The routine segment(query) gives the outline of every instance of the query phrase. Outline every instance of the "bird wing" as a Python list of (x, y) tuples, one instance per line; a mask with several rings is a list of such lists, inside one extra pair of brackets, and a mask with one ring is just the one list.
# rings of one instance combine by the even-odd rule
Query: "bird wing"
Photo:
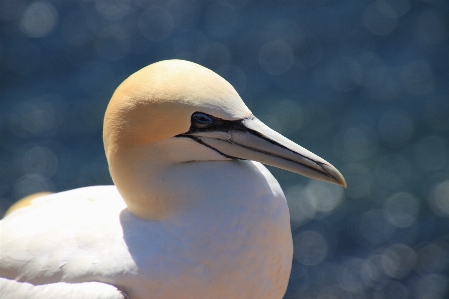
[(0, 298), (5, 299), (58, 299), (62, 298), (67, 299), (82, 299), (86, 298), (93, 299), (127, 299), (128, 297), (125, 293), (113, 286), (103, 283), (96, 282), (78, 283), (74, 284), (61, 282), (44, 285), (34, 285), (29, 283), (21, 282), (4, 278), (0, 278)]
[(0, 277), (8, 278), (23, 282), (29, 282), (35, 284), (44, 284), (60, 282), (73, 282), (100, 281), (112, 283), (116, 282), (119, 274), (129, 273), (135, 266), (123, 240), (123, 233), (120, 221), (121, 212), (127, 208), (115, 186), (95, 186), (58, 193), (38, 198), (29, 206), (13, 212), (0, 221)]
[(23, 198), (16, 202), (11, 206), (9, 208), (5, 213), (4, 216), (5, 216), (13, 212), (14, 211), (27, 206), (31, 205), (32, 202), (37, 198), (42, 197), (53, 193), (51, 192), (39, 192), (27, 196)]

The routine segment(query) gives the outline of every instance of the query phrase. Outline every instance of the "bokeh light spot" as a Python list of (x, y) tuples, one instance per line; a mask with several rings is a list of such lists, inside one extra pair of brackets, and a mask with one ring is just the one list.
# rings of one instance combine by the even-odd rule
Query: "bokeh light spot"
[(367, 285), (374, 285), (378, 282), (384, 281), (387, 280), (387, 274), (386, 274), (382, 265), (384, 257), (384, 255), (378, 254), (371, 254), (366, 260), (365, 258), (365, 262), (362, 273), (362, 276)]
[(199, 13), (198, 8), (198, 3), (194, 1), (186, 0), (175, 0), (168, 3), (167, 7), (171, 14), (174, 20), (174, 28), (181, 30), (187, 30), (192, 29), (197, 22)]
[(320, 181), (310, 181), (306, 187), (299, 185), (289, 188), (286, 193), (286, 196), (291, 215), (292, 224), (295, 228), (305, 223), (314, 218), (323, 218), (334, 210), (341, 203), (343, 196), (343, 189), (339, 186)]
[(409, 193), (403, 192), (399, 192), (387, 198), (385, 202), (384, 208), (388, 221), (392, 224), (398, 227), (409, 227), (415, 223), (419, 212), (420, 204), (416, 197)]
[(318, 232), (314, 231), (305, 231), (302, 232), (294, 238), (294, 256), (295, 260), (302, 264), (307, 266), (316, 265), (322, 262), (326, 256), (328, 248), (325, 239)]
[(275, 123), (276, 130), (282, 134), (287, 135), (292, 134), (298, 131), (301, 127), (303, 123), (304, 119), (304, 115), (303, 111), (300, 106), (296, 101), (288, 100), (283, 100), (276, 103), (272, 108), (270, 112), (270, 123)]
[(11, 114), (10, 123), (12, 129), (18, 136), (25, 137), (27, 132), (33, 135), (51, 134), (58, 124), (55, 113), (55, 110), (52, 104), (44, 100), (37, 99), (35, 100), (24, 102), (17, 105), (14, 109), (15, 113)]
[(414, 268), (416, 261), (416, 254), (413, 249), (408, 246), (404, 244), (396, 244), (385, 250), (384, 255), (382, 260), (382, 264), (385, 271), (389, 276), (394, 278), (399, 279), (406, 277), (409, 272)]
[(23, 32), (28, 36), (37, 38), (47, 36), (55, 27), (57, 23), (58, 19), (58, 14), (56, 10), (53, 5), (47, 2), (35, 2), (28, 6), (24, 13), (20, 22), (21, 28)]
[(372, 297), (374, 298), (391, 299), (408, 298), (409, 292), (407, 288), (401, 283), (398, 281), (393, 280), (385, 283), (381, 285), (378, 289), (377, 296)]
[(437, 136), (428, 136), (420, 140), (414, 147), (414, 154), (416, 163), (423, 169), (428, 171), (443, 169), (446, 165), (448, 161), (449, 155), (449, 151), (448, 142), (444, 138)]
[(397, 16), (395, 11), (388, 2), (382, 0), (378, 0), (368, 5), (365, 10), (363, 16), (363, 23), (366, 29), (368, 29), (372, 34), (377, 35), (388, 35), (396, 29), (398, 23)]
[(43, 147), (35, 147), (25, 152), (23, 156), (22, 160), (24, 171), (29, 174), (35, 174), (42, 175), (47, 177), (51, 177), (56, 172), (58, 164), (58, 160), (56, 156), (50, 149)]
[(129, 0), (95, 0), (95, 5), (98, 12), (98, 13), (106, 19), (111, 20), (118, 20), (122, 18), (126, 15), (127, 15), (130, 9), (130, 5)]
[(340, 203), (342, 199), (343, 195), (343, 189), (339, 186), (334, 184), (330, 184), (322, 181), (313, 180), (307, 185), (306, 192), (307, 196), (309, 197), (316, 207), (316, 211), (324, 213), (328, 213), (334, 210)]
[(386, 0), (386, 1), (392, 9), (393, 9), (397, 16), (402, 16), (406, 14), (410, 9), (411, 5), (409, 0)]
[[(319, 295), (316, 297), (306, 297), (306, 298), (327, 299), (354, 299), (353, 294), (352, 292), (349, 292), (341, 287), (340, 285), (336, 284), (332, 284), (325, 287), (315, 291), (317, 294), (319, 291)], [(303, 297), (301, 296), (299, 297), (295, 297), (295, 299)]]
[(365, 267), (365, 262), (361, 259), (355, 258), (346, 262), (342, 267), (342, 269), (338, 276), (338, 280), (341, 287), (346, 290), (352, 293), (360, 293), (364, 290), (365, 284), (362, 273)]
[(16, 200), (37, 192), (46, 192), (54, 190), (54, 187), (52, 182), (48, 180), (45, 176), (34, 174), (27, 174), (16, 181), (13, 189), (14, 197)]
[(279, 75), (284, 73), (290, 69), (293, 62), (293, 53), (291, 47), (286, 43), (280, 40), (275, 40), (267, 43), (260, 49), (259, 58), (259, 62), (261, 67), (268, 73), (272, 75)]
[(432, 274), (421, 277), (418, 281), (415, 288), (416, 295), (418, 299), (443, 299), (445, 294), (448, 289), (449, 283), (449, 279), (444, 276), (435, 274)]
[(314, 218), (316, 211), (315, 206), (310, 197), (307, 196), (304, 191), (304, 186), (296, 185), (288, 189), (286, 193), (286, 197), (288, 204), (291, 216), (292, 224), (294, 225), (293, 229), (305, 223)]
[(350, 161), (357, 161), (365, 159), (370, 157), (376, 153), (377, 149), (377, 140), (374, 133), (372, 129), (364, 125), (358, 125), (345, 128), (344, 130), (335, 136), (334, 143), (334, 149), (338, 155), (343, 157)]
[(449, 180), (448, 180), (439, 184), (434, 188), (430, 197), (429, 198), (430, 203), (433, 210), (433, 211), (439, 215), (445, 216), (449, 216)]

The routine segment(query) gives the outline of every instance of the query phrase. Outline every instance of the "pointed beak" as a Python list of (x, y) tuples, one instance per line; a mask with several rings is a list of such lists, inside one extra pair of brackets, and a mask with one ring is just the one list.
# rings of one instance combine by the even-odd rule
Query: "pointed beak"
[(192, 137), (199, 142), (229, 157), (234, 158), (257, 161), (269, 165), (297, 173), (313, 179), (321, 180), (340, 185), (346, 188), (346, 181), (340, 172), (333, 166), (323, 159), (288, 139), (267, 126), (255, 117), (242, 120), (238, 124), (224, 130), (219, 129), (193, 132), (187, 133)]

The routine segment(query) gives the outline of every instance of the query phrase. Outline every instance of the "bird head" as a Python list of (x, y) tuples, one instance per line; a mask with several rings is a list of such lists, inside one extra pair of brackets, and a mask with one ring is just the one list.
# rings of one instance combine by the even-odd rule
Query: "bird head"
[[(197, 155), (192, 152), (192, 160), (186, 159), (182, 162), (235, 159), (252, 160), (291, 171), (311, 178), (330, 182), (346, 187), (346, 182), (338, 170), (326, 161), (271, 129), (255, 117), (247, 107), (231, 84), (214, 72), (195, 63), (179, 60), (168, 60), (152, 64), (138, 71), (125, 80), (116, 90), (108, 106), (104, 122), (104, 141), (106, 154), (108, 160), (118, 152), (133, 148), (155, 144), (173, 139), (173, 146), (180, 145), (174, 141), (186, 138), (194, 141), (197, 149), (206, 150), (212, 154)], [(190, 153), (184, 153), (182, 157), (188, 157)], [(185, 151), (196, 149), (191, 147)]]

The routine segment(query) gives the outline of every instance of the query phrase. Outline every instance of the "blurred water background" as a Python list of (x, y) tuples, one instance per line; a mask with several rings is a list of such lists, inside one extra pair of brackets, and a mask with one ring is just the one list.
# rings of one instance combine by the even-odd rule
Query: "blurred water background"
[(307, 179), (285, 171), (270, 168), (283, 187), (289, 202), (295, 249), (291, 279), (285, 298), (350, 299), (449, 298), (449, 1), (389, 0), (323, 0), (275, 1), (223, 0), (219, 1), (163, 0), (38, 1), (0, 0), (0, 215), (17, 199), (37, 191), (61, 191), (89, 185), (111, 184), (102, 143), (102, 119), (110, 96), (121, 81), (140, 68), (163, 59), (180, 58), (197, 62), (215, 71), (232, 83), (254, 114), (274, 129), (334, 164), (347, 178), (348, 189)]

